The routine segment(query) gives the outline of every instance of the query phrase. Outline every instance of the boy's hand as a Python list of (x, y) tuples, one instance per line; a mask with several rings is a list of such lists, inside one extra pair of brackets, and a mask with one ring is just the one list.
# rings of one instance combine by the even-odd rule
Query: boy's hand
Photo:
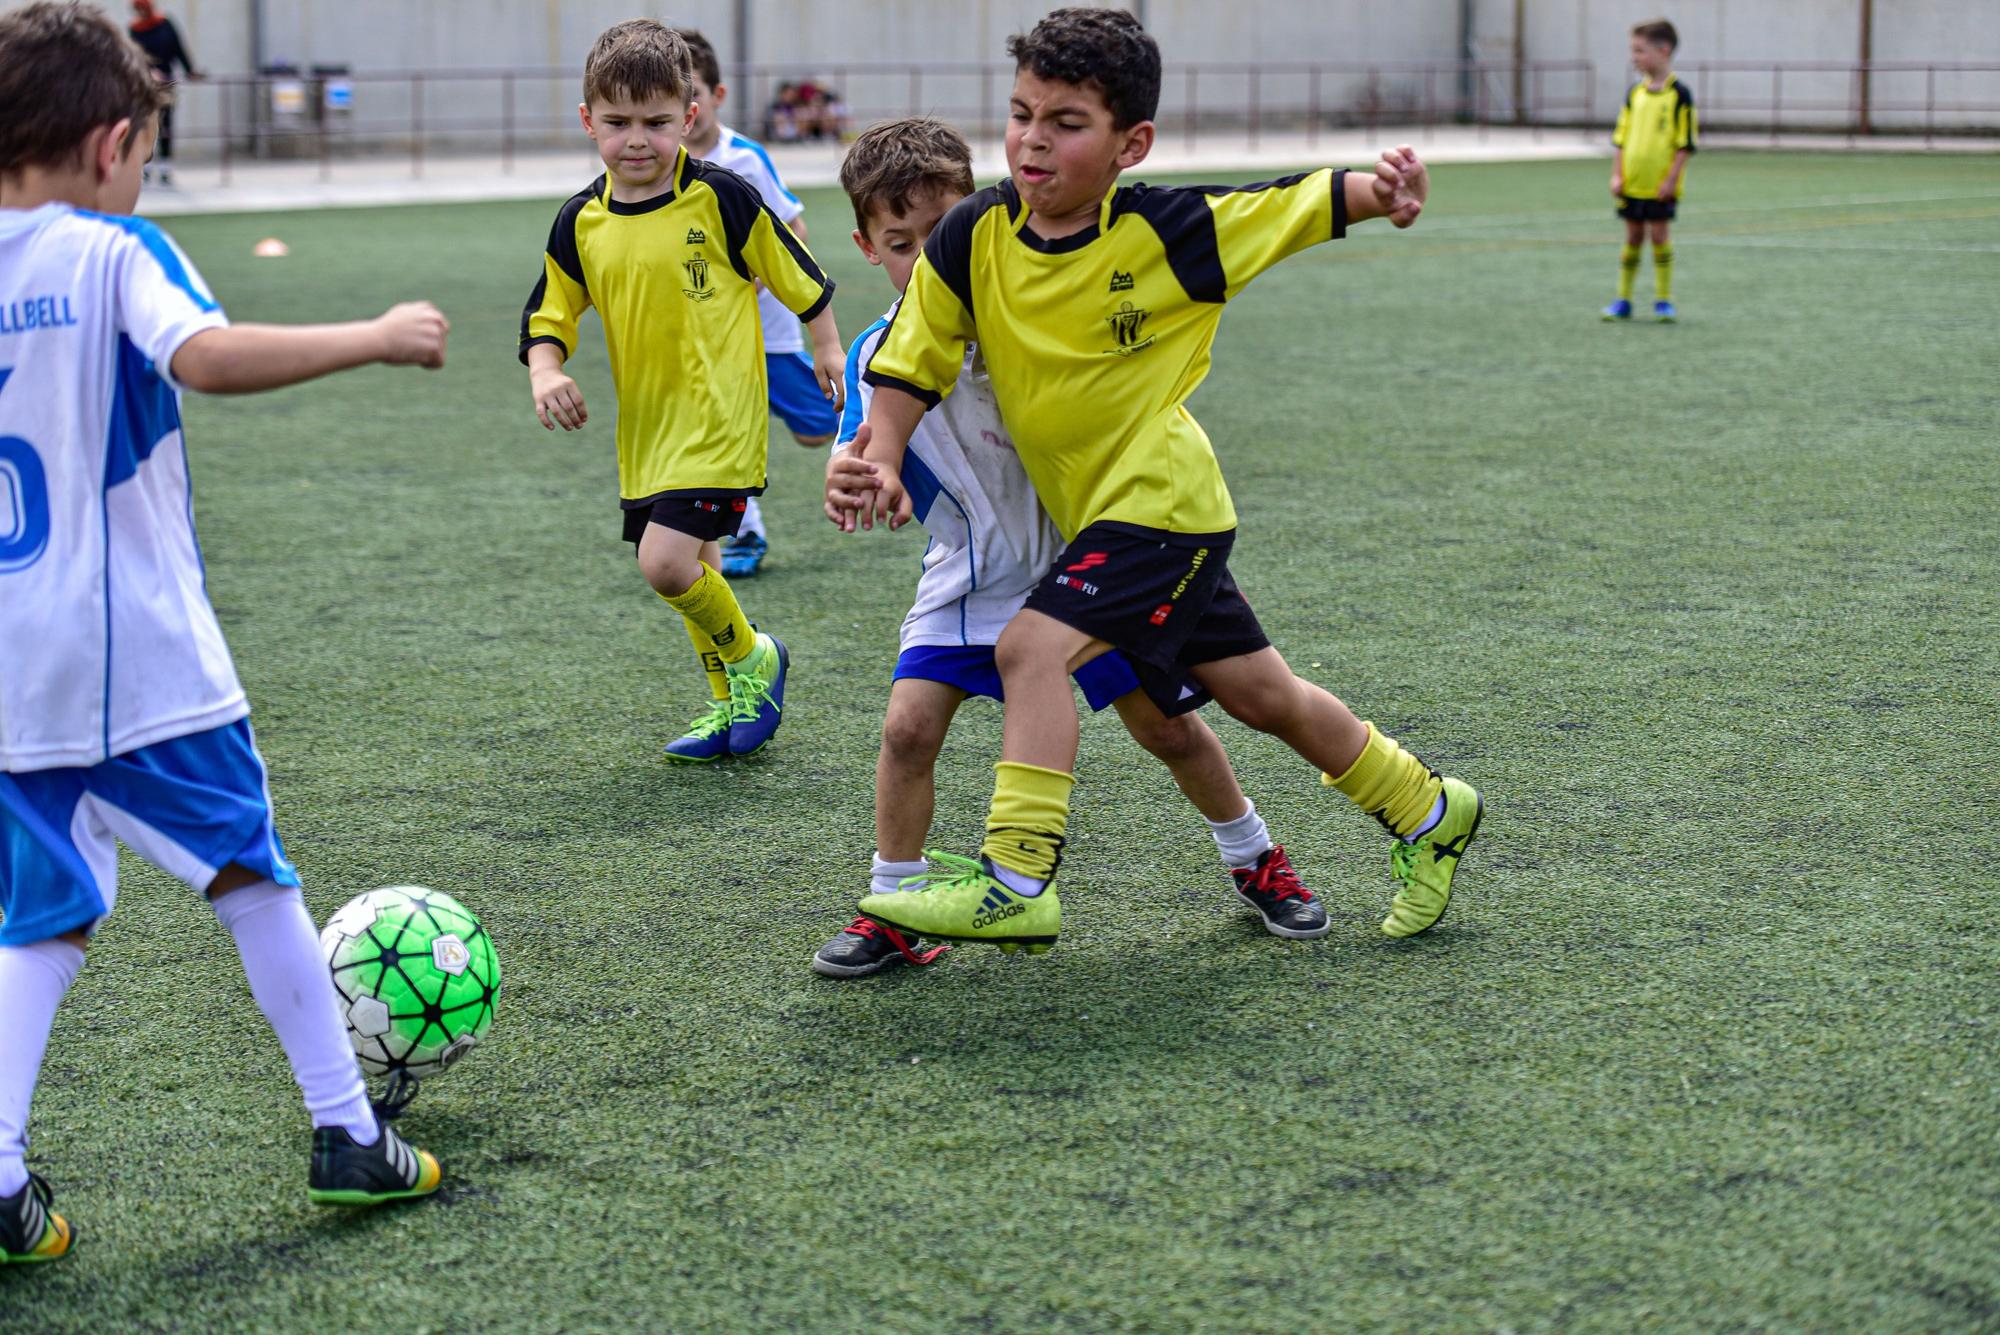
[(1416, 221), (1428, 196), (1428, 171), (1412, 147), (1404, 145), (1383, 152), (1374, 169), (1373, 191), (1382, 215), (1399, 228), (1406, 228)]
[(1656, 193), (1657, 199), (1662, 202), (1672, 202), (1677, 198), (1678, 190), (1678, 177), (1670, 173), (1662, 182)]
[(418, 365), (431, 369), (440, 369), (444, 365), (449, 322), (439, 309), (428, 301), (400, 303), (376, 319), (375, 324), (382, 341), (381, 361), (394, 365)]
[(845, 532), (852, 532), (856, 513), (872, 503), (879, 469), (844, 447), (834, 451), (830, 457), (826, 475), (824, 509), (828, 518)]
[(824, 347), (816, 342), (813, 354), (815, 376), (825, 396), (837, 410), (845, 407), (845, 354), (836, 342)]
[(1621, 171), (1614, 170), (1610, 179), (1610, 191), (1614, 198), (1622, 198), (1624, 191), (1624, 179)]
[(536, 414), (546, 429), (554, 430), (559, 424), (565, 432), (580, 429), (588, 419), (582, 395), (574, 380), (557, 368), (538, 368), (531, 373), (531, 386)]

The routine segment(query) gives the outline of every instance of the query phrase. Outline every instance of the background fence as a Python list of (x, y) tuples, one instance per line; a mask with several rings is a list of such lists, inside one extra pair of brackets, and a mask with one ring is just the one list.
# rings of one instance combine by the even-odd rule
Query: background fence
[[(579, 146), (574, 69), (531, 67), (508, 69), (296, 72), (218, 77), (182, 86), (175, 127), (177, 159), (219, 161), (224, 169), (244, 157), (337, 158), (363, 153), (402, 153), (419, 172), (426, 155), (497, 152), (505, 166), (520, 152)], [(1337, 62), (1184, 64), (1168, 71), (1158, 119), (1163, 137), (1190, 145), (1230, 138), (1254, 149), (1267, 135), (1303, 135), (1309, 147), (1323, 129), (1507, 125), (1599, 131), (1615, 116), (1615, 105), (1596, 104), (1597, 68), (1586, 60), (1523, 62)], [(1695, 62), (1680, 72), (1694, 91), (1704, 130), (1766, 134), (1813, 132), (1862, 136), (1886, 128), (1922, 135), (1927, 145), (1968, 133), (2000, 133), (2000, 63)], [(751, 134), (781, 139), (766, 113), (780, 85), (808, 80), (835, 91), (846, 122), (853, 130), (885, 117), (923, 112), (954, 121), (975, 138), (997, 138), (1004, 129), (1010, 65), (858, 63), (831, 67), (761, 66), (743, 72), (728, 110), (728, 120)]]

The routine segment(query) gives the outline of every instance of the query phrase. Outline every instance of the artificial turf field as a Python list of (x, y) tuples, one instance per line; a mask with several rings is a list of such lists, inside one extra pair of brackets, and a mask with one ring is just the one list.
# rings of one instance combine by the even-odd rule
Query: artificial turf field
[[(531, 418), (515, 330), (555, 203), (181, 219), (171, 226), (237, 320), (349, 319), (426, 294), (455, 322), (447, 371), (371, 370), (269, 396), (186, 407), (211, 590), (252, 698), (282, 824), (317, 918), (375, 884), (423, 882), (459, 893), (497, 938), (507, 979), (491, 1041), (421, 1096), (402, 1127), (447, 1164), (441, 1200), (362, 1216), (309, 1207), (298, 1096), (214, 918), (179, 885), (128, 858), (121, 903), (58, 1022), (35, 1112), (33, 1157), (83, 1238), (61, 1266), (0, 1270), (0, 1328), (509, 1330), (654, 1329), (1112, 1330), (2000, 1329), (1996, 806), (2000, 168), (1992, 158), (1701, 155), (1676, 233), (1680, 325), (1602, 326), (1618, 242), (1600, 162), (1445, 167), (1415, 231), (1374, 223), (1267, 274), (1229, 313), (1196, 411), (1214, 439), (1244, 521), (1232, 567), (1294, 666), (1487, 795), (1488, 815), (1445, 923), (1407, 944), (1375, 930), (1390, 890), (1383, 836), (1279, 745), (1210, 711), (1251, 793), (1336, 920), (1316, 944), (1267, 937), (1228, 892), (1204, 826), (1110, 716), (1086, 721), (1057, 950), (1039, 961), (966, 945), (927, 970), (835, 983), (806, 968), (865, 882), (876, 733), (921, 537), (836, 533), (816, 513), (820, 459), (773, 435), (771, 560), (742, 598), (794, 651), (786, 727), (760, 758), (693, 772), (659, 760), (702, 693), (685, 637), (618, 543), (609, 380), (594, 320), (574, 365), (595, 416), (582, 437), (549, 436)], [(938, 846), (969, 853), (982, 826), (1001, 713), (970, 704), (941, 760)], [(890, 299), (849, 243), (842, 197), (816, 191), (808, 214), (850, 338)], [(251, 243), (275, 233), (293, 258), (252, 261)]]

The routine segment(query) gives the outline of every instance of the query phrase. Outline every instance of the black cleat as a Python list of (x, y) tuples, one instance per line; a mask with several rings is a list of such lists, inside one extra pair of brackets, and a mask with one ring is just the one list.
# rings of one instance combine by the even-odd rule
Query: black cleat
[(1331, 927), (1323, 906), (1297, 876), (1282, 846), (1275, 846), (1263, 853), (1254, 869), (1231, 871), (1238, 897), (1259, 913), (1267, 931), (1278, 936), (1295, 939), (1314, 939), (1325, 935)]
[(363, 1146), (356, 1143), (344, 1127), (318, 1127), (314, 1133), (308, 1198), (315, 1204), (365, 1206), (430, 1195), (441, 1185), (441, 1170), (437, 1160), (427, 1152), (410, 1146), (385, 1124), (380, 1124), (380, 1136), (374, 1144)]
[(847, 978), (867, 976), (906, 962), (918, 965), (929, 964), (951, 947), (942, 946), (920, 953), (913, 948), (918, 939), (891, 926), (863, 917), (857, 917), (847, 927), (821, 947), (812, 960), (812, 970), (825, 976)]

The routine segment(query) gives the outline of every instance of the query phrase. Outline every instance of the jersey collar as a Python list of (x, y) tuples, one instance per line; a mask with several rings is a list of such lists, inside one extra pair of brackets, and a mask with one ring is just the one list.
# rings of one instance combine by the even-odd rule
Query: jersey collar
[(603, 177), (605, 184), (602, 200), (608, 212), (623, 216), (643, 215), (664, 207), (676, 200), (684, 191), (690, 162), (686, 147), (683, 143), (678, 149), (669, 188), (658, 196), (635, 203), (626, 203), (613, 198), (609, 172)]
[(1000, 189), (1008, 211), (1013, 233), (1028, 248), (1046, 254), (1064, 254), (1082, 249), (1108, 231), (1113, 218), (1118, 187), (1114, 185), (1101, 202), (1098, 221), (1070, 235), (1052, 240), (1043, 238), (1031, 231), (1026, 224), (1029, 214), (1010, 176), (1001, 182)]

